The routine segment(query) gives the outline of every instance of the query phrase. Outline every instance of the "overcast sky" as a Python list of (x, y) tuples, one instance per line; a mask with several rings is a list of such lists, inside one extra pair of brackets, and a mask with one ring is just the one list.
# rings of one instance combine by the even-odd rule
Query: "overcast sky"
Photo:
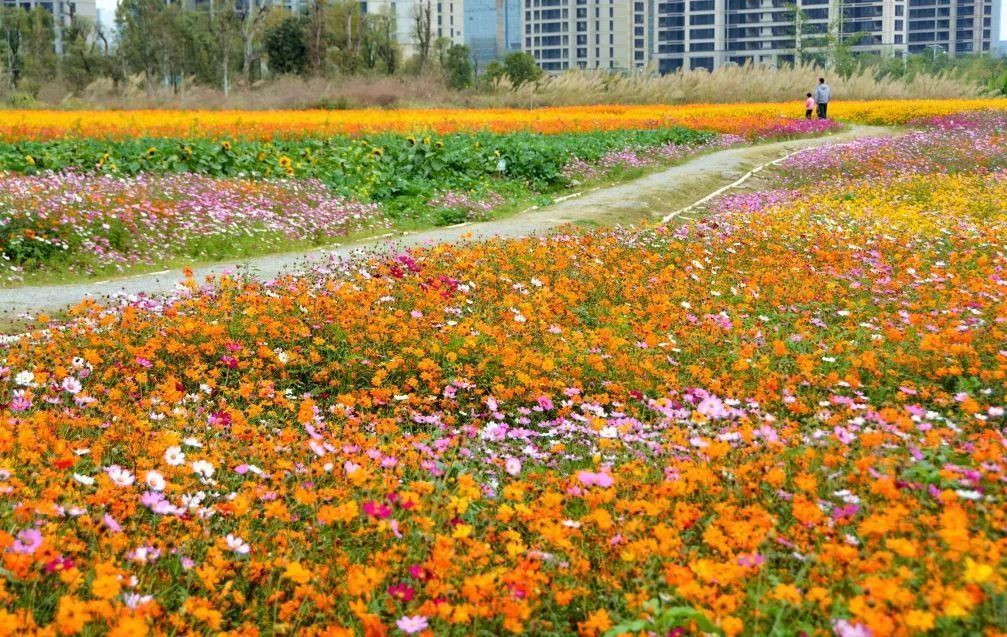
[(118, 0), (96, 0), (96, 8), (97, 8), (100, 20), (106, 28), (113, 26), (116, 6), (117, 6)]

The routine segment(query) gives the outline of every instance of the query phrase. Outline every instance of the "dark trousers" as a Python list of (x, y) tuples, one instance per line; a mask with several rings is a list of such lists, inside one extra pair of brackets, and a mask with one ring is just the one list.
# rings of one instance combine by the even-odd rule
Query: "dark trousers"
[(819, 103), (817, 106), (817, 115), (819, 119), (827, 119), (827, 113), (828, 103)]
[(813, 111), (812, 109), (806, 109), (806, 119), (811, 120)]

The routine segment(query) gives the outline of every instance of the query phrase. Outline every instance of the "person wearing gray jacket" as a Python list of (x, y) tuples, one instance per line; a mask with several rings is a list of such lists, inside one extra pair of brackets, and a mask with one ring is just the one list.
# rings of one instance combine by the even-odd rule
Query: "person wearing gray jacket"
[(827, 119), (828, 117), (827, 112), (828, 104), (831, 98), (831, 88), (826, 83), (824, 78), (819, 78), (819, 84), (816, 90), (815, 96), (815, 100), (817, 104), (817, 115), (819, 119)]

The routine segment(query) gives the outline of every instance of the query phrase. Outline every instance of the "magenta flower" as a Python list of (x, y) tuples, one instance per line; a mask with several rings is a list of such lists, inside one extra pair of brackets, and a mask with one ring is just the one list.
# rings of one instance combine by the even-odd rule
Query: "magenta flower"
[(390, 585), (387, 590), (388, 594), (393, 598), (403, 602), (408, 602), (413, 599), (415, 592), (413, 588), (404, 583), (397, 583), (399, 584)]
[(380, 519), (386, 519), (391, 516), (392, 510), (387, 504), (378, 504), (373, 501), (367, 501), (361, 506), (366, 515)]

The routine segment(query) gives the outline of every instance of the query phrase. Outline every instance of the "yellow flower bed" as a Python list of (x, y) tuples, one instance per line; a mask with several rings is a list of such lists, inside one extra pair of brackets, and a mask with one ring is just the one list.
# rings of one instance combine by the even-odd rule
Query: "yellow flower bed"
[[(498, 132), (531, 131), (544, 133), (653, 128), (678, 124), (742, 134), (757, 120), (768, 118), (795, 118), (803, 115), (803, 104), (796, 102), (784, 103), (657, 106), (602, 106), (547, 108), (534, 110), (505, 109), (461, 110), (452, 109), (312, 111), (180, 111), (176, 110), (98, 111), (20, 111), (7, 113), (0, 122), (0, 139), (9, 141), (86, 137), (109, 138), (146, 137), (226, 137), (257, 138), (317, 136), (386, 132), (436, 131), (441, 133), (484, 130)], [(830, 106), (832, 117), (858, 123), (896, 125), (917, 118), (985, 108), (1007, 109), (1007, 100), (936, 100), (845, 102), (839, 99)]]

